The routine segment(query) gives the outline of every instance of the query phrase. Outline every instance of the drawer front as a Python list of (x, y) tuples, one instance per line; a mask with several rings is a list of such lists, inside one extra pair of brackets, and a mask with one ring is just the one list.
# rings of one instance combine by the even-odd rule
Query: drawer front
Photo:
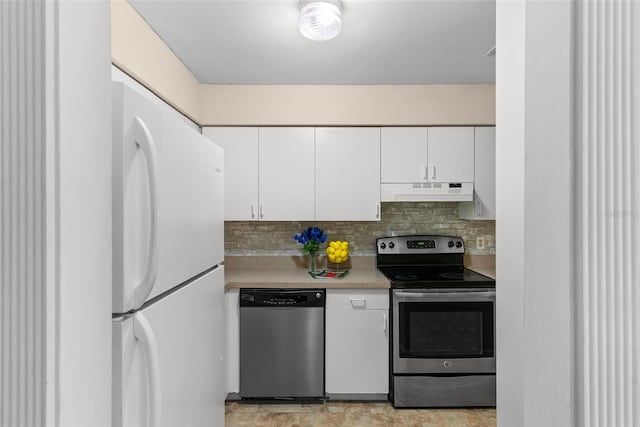
[(358, 310), (367, 309), (389, 309), (389, 289), (327, 289), (326, 294), (326, 309), (354, 309)]
[(431, 408), (454, 407), (496, 407), (496, 375), (470, 375), (468, 376), (393, 376), (393, 406), (397, 408)]

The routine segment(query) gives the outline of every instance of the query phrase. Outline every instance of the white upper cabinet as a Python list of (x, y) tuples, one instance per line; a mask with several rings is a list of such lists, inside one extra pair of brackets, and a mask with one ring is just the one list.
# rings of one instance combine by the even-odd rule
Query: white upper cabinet
[(427, 128), (423, 127), (383, 127), (381, 130), (381, 183), (413, 183), (426, 181), (427, 177)]
[[(474, 127), (320, 127), (204, 127), (202, 133), (225, 149), (225, 220), (304, 221), (380, 221), (381, 187), (383, 201), (445, 200), (454, 201), (472, 200), (474, 176)], [(478, 196), (484, 205), (475, 209), (481, 210), (493, 205), (495, 196)], [(479, 141), (491, 137), (481, 135), (493, 128), (477, 128), (479, 133), (475, 137)], [(479, 170), (474, 179), (485, 176), (485, 172)], [(485, 150), (476, 150), (476, 156), (482, 156)], [(484, 187), (477, 190), (477, 194), (484, 193)]]
[(386, 127), (382, 129), (381, 146), (381, 182), (390, 184), (399, 183), (422, 183), (427, 182), (440, 183), (473, 182), (474, 176), (474, 131), (472, 127)]
[(474, 127), (428, 127), (428, 179), (432, 182), (473, 182), (474, 178)]
[(380, 128), (367, 128), (345, 127), (343, 128), (316, 128), (316, 146), (315, 157), (316, 165), (315, 178), (316, 200), (316, 219), (334, 221), (348, 220), (361, 221), (380, 221)]
[(224, 148), (225, 160), (225, 220), (313, 220), (315, 203), (314, 184), (314, 128), (289, 127), (277, 128), (239, 127), (204, 127), (203, 134)]
[(496, 191), (495, 170), (496, 166), (495, 157), (495, 127), (475, 127), (475, 174), (474, 197), (473, 202), (459, 203), (459, 217), (463, 219), (491, 220), (495, 220), (495, 195)]
[(259, 128), (259, 188), (260, 199), (258, 211), (260, 220), (313, 220), (315, 200), (314, 189), (314, 127), (268, 127), (270, 128)]
[(202, 131), (203, 135), (214, 141), (224, 149), (225, 177), (225, 211), (224, 216), (225, 220), (258, 220), (259, 199), (258, 184), (258, 127), (204, 127)]

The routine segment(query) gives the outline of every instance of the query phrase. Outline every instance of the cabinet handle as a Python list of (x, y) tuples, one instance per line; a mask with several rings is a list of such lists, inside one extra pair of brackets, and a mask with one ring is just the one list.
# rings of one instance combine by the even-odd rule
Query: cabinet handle
[(366, 298), (364, 297), (360, 297), (362, 298), (352, 298), (350, 299), (352, 307), (355, 308), (365, 308), (366, 306)]
[(424, 171), (423, 169), (424, 174), (423, 178), (424, 180), (428, 180), (428, 165), (426, 164), (424, 165), (423, 166)]
[(264, 216), (263, 211), (263, 207), (264, 206), (260, 205), (259, 210), (260, 218), (263, 218)]
[(383, 315), (383, 319), (382, 330), (386, 332), (387, 330), (387, 316), (384, 312)]
[(252, 202), (251, 207), (251, 218), (255, 218), (254, 205)]
[(432, 179), (436, 179), (436, 166), (434, 165), (432, 165)]
[(379, 202), (376, 206), (376, 219), (379, 219), (380, 217), (380, 206)]

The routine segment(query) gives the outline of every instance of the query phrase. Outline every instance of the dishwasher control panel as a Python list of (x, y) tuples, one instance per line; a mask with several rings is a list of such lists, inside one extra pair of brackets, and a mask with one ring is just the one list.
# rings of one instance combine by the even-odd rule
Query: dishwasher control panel
[(323, 307), (325, 303), (325, 289), (306, 289), (302, 290), (294, 289), (240, 289), (240, 307)]

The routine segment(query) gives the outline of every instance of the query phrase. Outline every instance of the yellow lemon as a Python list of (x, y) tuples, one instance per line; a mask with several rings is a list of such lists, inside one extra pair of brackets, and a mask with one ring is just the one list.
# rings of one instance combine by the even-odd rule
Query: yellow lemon
[(326, 250), (327, 254), (333, 254), (335, 253), (335, 249), (332, 247), (328, 247)]
[(335, 249), (337, 246), (336, 242), (335, 241), (331, 241), (329, 245), (330, 247)]
[(328, 254), (328, 257), (331, 262), (335, 262), (336, 257), (335, 256), (334, 254)]
[(337, 263), (341, 263), (343, 260), (342, 258), (338, 256), (339, 257), (335, 257), (335, 260), (333, 262)]
[(340, 255), (343, 259), (344, 258), (348, 255), (347, 251), (342, 250), (341, 252), (340, 250)]
[(345, 241), (341, 243), (341, 246), (340, 244), (342, 250), (344, 250), (348, 249), (349, 245), (348, 242)]

